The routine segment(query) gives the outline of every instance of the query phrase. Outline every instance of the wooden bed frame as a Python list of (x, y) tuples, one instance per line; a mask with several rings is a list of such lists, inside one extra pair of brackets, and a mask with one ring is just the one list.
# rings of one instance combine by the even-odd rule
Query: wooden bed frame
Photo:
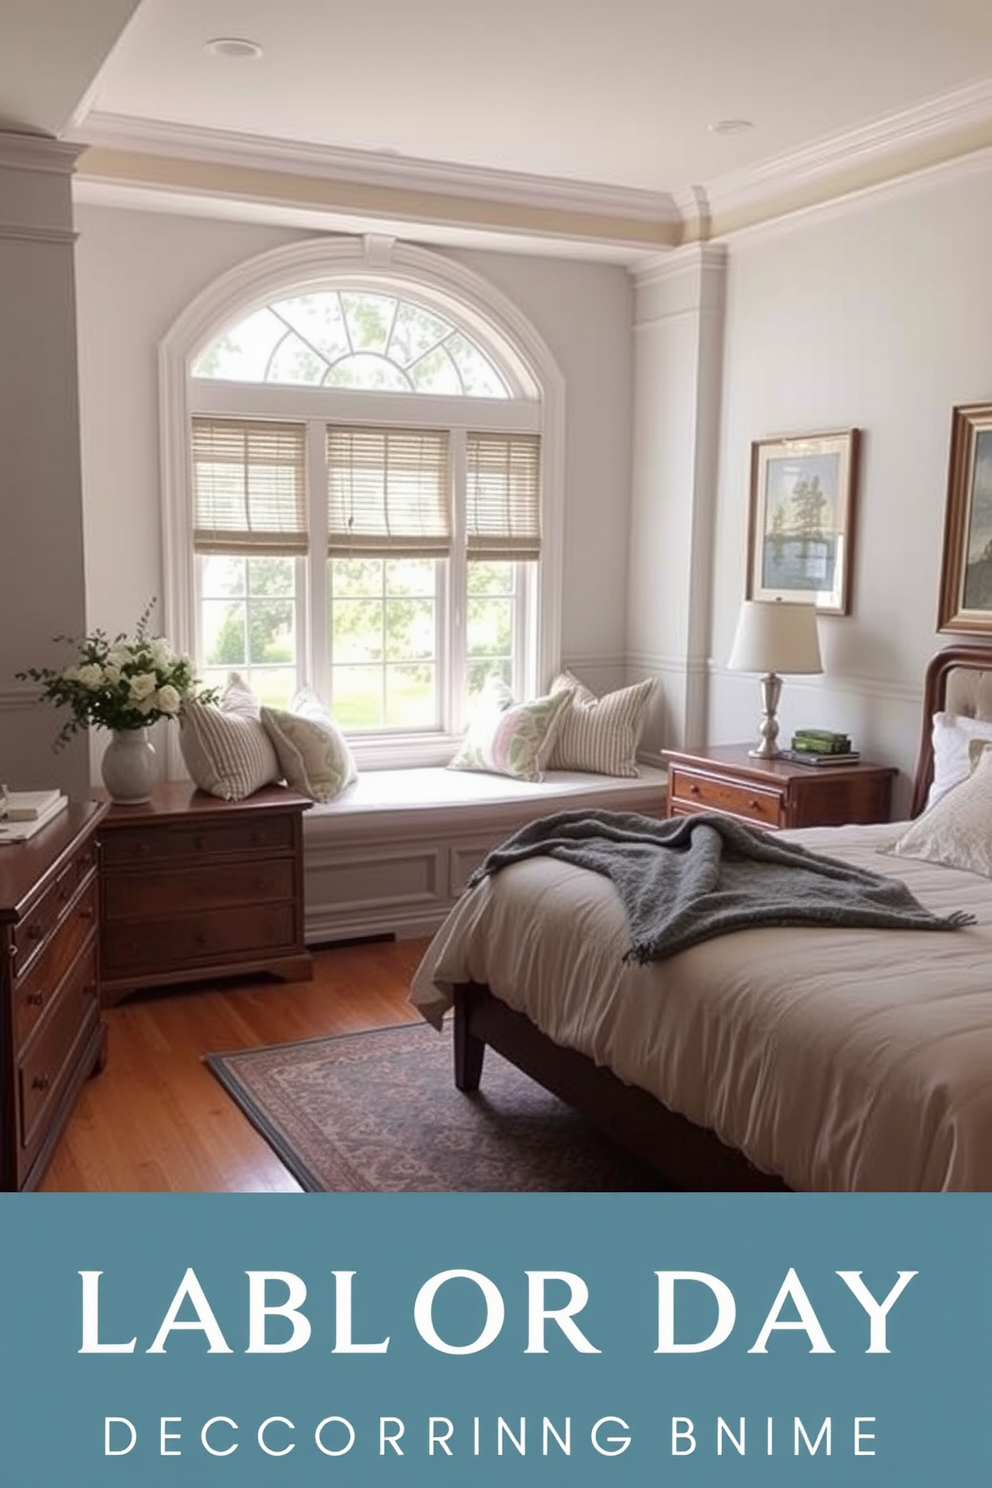
[[(454, 1075), (457, 1088), (468, 1093), (479, 1088), (486, 1047), (492, 1048), (548, 1090), (554, 1093), (627, 1150), (659, 1171), (661, 1186), (714, 1191), (784, 1191), (787, 1187), (777, 1178), (759, 1171), (738, 1151), (726, 1145), (712, 1132), (669, 1110), (645, 1090), (626, 1084), (584, 1055), (558, 1045), (534, 1026), (526, 1016), (510, 1008), (481, 984), (467, 983), (454, 988)], [(956, 713), (992, 717), (992, 646), (954, 645), (935, 654), (927, 669), (924, 690), (922, 728), (911, 806), (913, 817), (923, 809), (933, 773), (932, 714), (945, 708)]]

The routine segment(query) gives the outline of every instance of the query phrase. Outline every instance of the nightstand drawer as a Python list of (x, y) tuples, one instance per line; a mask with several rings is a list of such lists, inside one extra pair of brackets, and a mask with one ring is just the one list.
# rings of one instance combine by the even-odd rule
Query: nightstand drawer
[(229, 963), (235, 955), (241, 963), (262, 955), (294, 952), (297, 935), (296, 916), (293, 903), (275, 904), (211, 910), (203, 913), (177, 915), (170, 919), (104, 923), (101, 947), (103, 972), (106, 978), (159, 976), (165, 982), (173, 971), (202, 968), (205, 974), (215, 962)]
[(171, 922), (175, 917), (177, 904), (184, 910), (199, 910), (292, 901), (294, 893), (294, 864), (291, 858), (260, 859), (256, 861), (232, 862), (219, 869), (213, 866), (195, 864), (184, 871), (176, 869), (151, 869), (140, 875), (108, 875), (105, 882), (103, 911), (105, 923), (158, 917)]
[(151, 863), (176, 863), (185, 867), (199, 859), (212, 862), (227, 855), (238, 856), (260, 853), (292, 853), (294, 845), (294, 821), (288, 813), (263, 816), (259, 813), (249, 817), (227, 821), (173, 824), (117, 829), (102, 838), (105, 867), (141, 866)]
[(674, 809), (681, 807), (690, 811), (716, 811), (729, 813), (767, 827), (776, 827), (780, 824), (781, 798), (779, 793), (746, 783), (742, 784), (712, 778), (672, 767), (670, 774), (670, 799)]

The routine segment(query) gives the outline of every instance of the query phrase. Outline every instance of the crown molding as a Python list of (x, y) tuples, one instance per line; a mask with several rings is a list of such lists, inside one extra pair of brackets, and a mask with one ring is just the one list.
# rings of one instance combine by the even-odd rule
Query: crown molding
[(47, 136), (4, 131), (0, 127), (0, 168), (7, 170), (21, 170), (40, 174), (71, 175), (83, 147), (80, 143), (70, 143)]
[(93, 111), (71, 135), (77, 146), (182, 158), (223, 166), (241, 167), (392, 190), (448, 196), (679, 227), (681, 218), (670, 193), (447, 163), (397, 155), (332, 147), (311, 142), (291, 141)]
[(939, 185), (944, 186), (986, 175), (992, 170), (992, 144), (952, 159), (923, 167), (859, 188), (854, 188), (806, 205), (789, 209), (776, 216), (768, 217), (725, 232), (719, 241), (736, 248), (772, 240), (803, 228), (806, 224), (840, 218), (862, 209), (869, 209), (881, 202), (910, 196)]
[(691, 193), (683, 193), (673, 198), (688, 228), (744, 212), (763, 209), (799, 190), (829, 186), (831, 182), (850, 178), (865, 168), (889, 164), (898, 169), (898, 161), (943, 143), (949, 149), (948, 162), (973, 147), (967, 144), (959, 148), (954, 145), (973, 131), (992, 126), (992, 78), (987, 78), (940, 95), (907, 109), (887, 114), (863, 126), (818, 140), (797, 150), (773, 157), (752, 167), (714, 179), (705, 190), (702, 201)]
[[(486, 233), (514, 229), (510, 211), (558, 215), (549, 232), (563, 239), (627, 242), (635, 249), (638, 271), (650, 275), (654, 264), (676, 260), (680, 251), (709, 242), (729, 241), (741, 233), (854, 197), (863, 198), (919, 174), (950, 170), (992, 143), (992, 78), (986, 78), (705, 183), (670, 191), (656, 191), (327, 146), (94, 111), (69, 133), (63, 148), (74, 155), (89, 148), (133, 157), (126, 185), (133, 191), (156, 184), (160, 171), (141, 178), (141, 157), (184, 161), (194, 165), (336, 184), (350, 191), (395, 192), (415, 215), (417, 199), (436, 198), (505, 208), (506, 221), (473, 222), (454, 206), (449, 218)], [(26, 149), (62, 143), (0, 134), (0, 161), (4, 143), (19, 137)], [(85, 153), (76, 175), (88, 178)], [(406, 215), (401, 199), (396, 201), (397, 214)]]

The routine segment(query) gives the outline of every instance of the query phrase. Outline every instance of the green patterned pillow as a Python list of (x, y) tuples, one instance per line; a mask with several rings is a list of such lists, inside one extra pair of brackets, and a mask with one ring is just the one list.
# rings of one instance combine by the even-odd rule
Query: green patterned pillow
[(499, 774), (534, 782), (540, 781), (553, 744), (559, 717), (569, 700), (569, 694), (564, 692), (525, 703), (514, 704), (510, 690), (499, 676), (493, 675), (487, 679), (463, 743), (449, 765), (450, 769)]
[(319, 803), (330, 802), (357, 778), (357, 768), (350, 747), (338, 724), (317, 697), (308, 689), (302, 689), (288, 710), (265, 707), (261, 708), (261, 721), (273, 746), (286, 782), (293, 789)]

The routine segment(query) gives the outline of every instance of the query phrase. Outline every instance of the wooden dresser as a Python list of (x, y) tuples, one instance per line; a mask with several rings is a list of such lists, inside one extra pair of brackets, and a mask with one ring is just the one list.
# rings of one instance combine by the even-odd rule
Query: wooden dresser
[(104, 1047), (98, 980), (98, 882), (96, 829), (106, 807), (92, 803), (73, 803), (25, 843), (0, 845), (0, 956), (2, 1123), (0, 1130), (0, 1187), (5, 1191), (35, 1188), (84, 1079), (102, 1063)]
[(667, 810), (670, 817), (709, 811), (721, 812), (768, 829), (889, 821), (892, 782), (897, 772), (893, 767), (862, 762), (832, 766), (807, 766), (779, 759), (765, 760), (750, 756), (747, 745), (727, 745), (696, 751), (664, 751), (668, 772)]
[(286, 980), (307, 980), (314, 972), (303, 938), (302, 813), (311, 803), (284, 788), (271, 786), (240, 802), (224, 802), (181, 782), (157, 785), (150, 803), (134, 806), (112, 805), (100, 824), (101, 890), (101, 983), (103, 1002), (110, 1005), (138, 988), (265, 972)]

